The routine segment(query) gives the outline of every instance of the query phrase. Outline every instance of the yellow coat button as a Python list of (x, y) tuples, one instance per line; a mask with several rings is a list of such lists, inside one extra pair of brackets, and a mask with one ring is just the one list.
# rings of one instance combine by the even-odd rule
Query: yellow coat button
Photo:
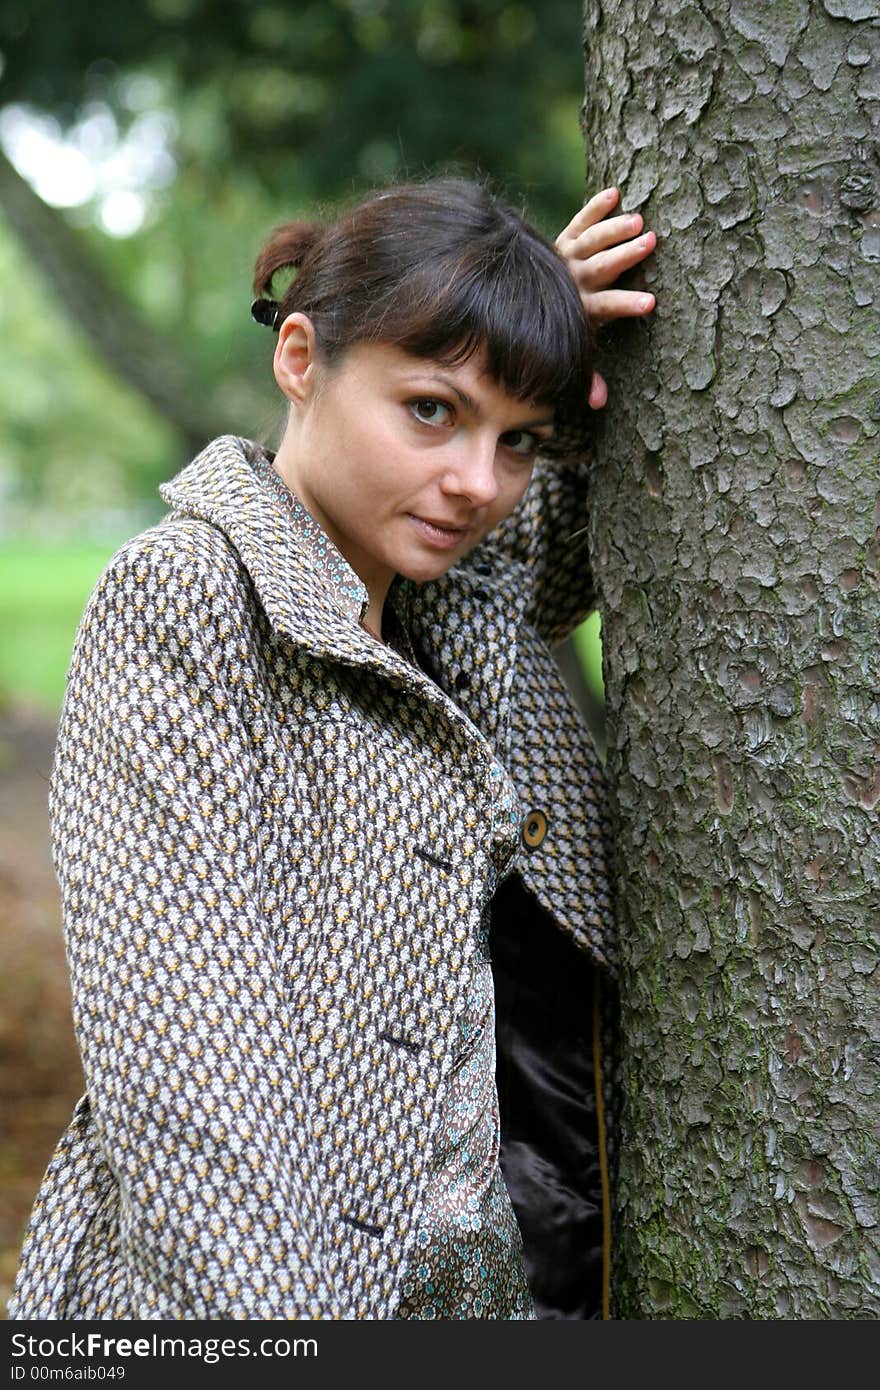
[(525, 817), (522, 824), (522, 840), (525, 846), (531, 850), (539, 848), (547, 835), (548, 827), (548, 821), (546, 815), (541, 810), (532, 810)]

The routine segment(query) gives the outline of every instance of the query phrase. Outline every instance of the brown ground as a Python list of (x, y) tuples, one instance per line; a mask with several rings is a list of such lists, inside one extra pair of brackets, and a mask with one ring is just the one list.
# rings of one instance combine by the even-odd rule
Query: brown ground
[(55, 733), (54, 723), (28, 710), (0, 708), (0, 1032), (0, 1317), (4, 1317), (23, 1233), (34, 1195), (55, 1145), (82, 1090), (81, 1072), (70, 1019), (70, 1000), (61, 934), (59, 897), (50, 859), (47, 817), (47, 785)]

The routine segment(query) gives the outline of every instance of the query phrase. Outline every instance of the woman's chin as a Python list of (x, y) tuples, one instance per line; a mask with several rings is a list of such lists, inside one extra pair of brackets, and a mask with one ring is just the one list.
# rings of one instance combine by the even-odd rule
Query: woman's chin
[(410, 549), (401, 558), (401, 562), (398, 572), (405, 577), (419, 583), (429, 582), (439, 578), (465, 557), (474, 547), (475, 541), (471, 541), (446, 550), (436, 550), (432, 548), (420, 547), (414, 552)]

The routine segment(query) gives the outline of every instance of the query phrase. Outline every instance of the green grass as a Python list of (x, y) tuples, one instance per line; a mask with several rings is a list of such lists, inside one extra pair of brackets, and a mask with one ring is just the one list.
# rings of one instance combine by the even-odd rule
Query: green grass
[(116, 547), (115, 543), (80, 542), (36, 543), (15, 540), (0, 543), (0, 697), (31, 705), (50, 713), (58, 713), (64, 692), (66, 674), (76, 629), (91, 590)]

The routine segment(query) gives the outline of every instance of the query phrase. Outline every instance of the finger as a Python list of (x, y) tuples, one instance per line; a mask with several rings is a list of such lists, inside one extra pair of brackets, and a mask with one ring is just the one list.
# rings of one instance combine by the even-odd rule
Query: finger
[(656, 303), (654, 294), (643, 292), (613, 290), (606, 290), (598, 293), (581, 296), (585, 311), (593, 321), (603, 322), (629, 317), (642, 317), (653, 311)]
[(588, 399), (589, 406), (593, 409), (600, 409), (604, 407), (607, 401), (608, 394), (607, 385), (603, 377), (597, 371), (592, 376)]
[(611, 286), (625, 272), (645, 259), (656, 248), (656, 236), (652, 231), (643, 236), (590, 257), (588, 261), (569, 263), (569, 268), (581, 292), (594, 292)]
[(576, 238), (585, 230), (605, 217), (619, 200), (619, 190), (614, 187), (602, 190), (591, 198), (575, 215), (556, 239), (556, 244)]
[(566, 245), (564, 253), (569, 260), (578, 260), (587, 259), (601, 251), (630, 240), (642, 232), (644, 223), (640, 213), (607, 218), (583, 231)]

